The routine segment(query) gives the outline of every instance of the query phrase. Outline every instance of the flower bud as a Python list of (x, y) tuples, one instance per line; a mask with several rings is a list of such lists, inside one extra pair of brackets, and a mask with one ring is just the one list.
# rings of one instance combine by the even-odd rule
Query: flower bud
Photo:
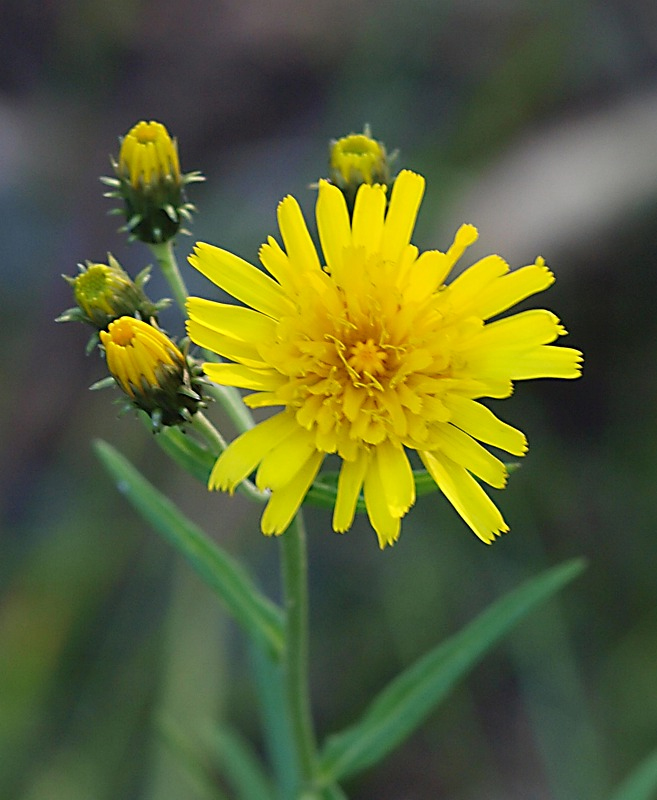
[(121, 316), (133, 316), (145, 319), (157, 319), (158, 312), (169, 303), (167, 299), (156, 303), (151, 302), (142, 289), (149, 277), (149, 268), (141, 272), (134, 282), (110, 253), (107, 264), (87, 262), (86, 266), (78, 264), (80, 272), (76, 277), (63, 276), (72, 287), (77, 307), (69, 309), (59, 316), (57, 321), (80, 321), (91, 325), (99, 330), (107, 327), (109, 323)]
[[(100, 179), (113, 188), (105, 196), (122, 199), (126, 225), (121, 229), (127, 231), (131, 240), (137, 239), (148, 244), (159, 244), (171, 239), (180, 231), (182, 222), (190, 219), (194, 206), (186, 201), (184, 188), (187, 183), (204, 180), (198, 171), (186, 174), (180, 172), (177, 141), (171, 137), (163, 123), (141, 121), (132, 128), (121, 141), (118, 161), (111, 159), (116, 177)], [(113, 213), (122, 213), (118, 208)]]
[(185, 423), (203, 405), (201, 369), (189, 359), (167, 335), (158, 328), (134, 317), (124, 316), (111, 323), (106, 331), (100, 331), (99, 336), (105, 351), (108, 369), (117, 384), (129, 398), (131, 404), (149, 414), (157, 431), (161, 427)]
[(391, 182), (389, 163), (395, 157), (388, 158), (384, 144), (373, 139), (368, 125), (362, 134), (351, 134), (337, 140), (332, 140), (329, 145), (329, 178), (345, 195), (350, 213), (352, 212), (356, 194), (362, 184), (378, 184), (390, 186)]

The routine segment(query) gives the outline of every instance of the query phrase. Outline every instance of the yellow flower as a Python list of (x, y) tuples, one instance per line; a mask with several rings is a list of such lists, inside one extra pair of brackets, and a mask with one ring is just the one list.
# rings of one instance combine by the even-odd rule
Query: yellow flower
[(332, 527), (340, 533), (350, 528), (361, 491), (381, 548), (399, 537), (400, 521), (416, 500), (409, 451), (415, 451), (433, 479), (471, 529), (486, 543), (509, 528), (477, 480), (502, 489), (507, 479), (506, 467), (483, 444), (520, 456), (527, 450), (525, 435), (497, 418), (480, 400), (510, 396), (513, 381), (540, 377), (575, 378), (580, 374), (581, 352), (549, 344), (566, 332), (552, 312), (531, 309), (500, 320), (488, 321), (522, 300), (550, 286), (555, 279), (542, 260), (513, 272), (498, 255), (485, 256), (446, 286), (449, 271), (478, 234), (471, 225), (462, 226), (449, 250), (420, 252), (410, 241), (424, 189), (424, 178), (407, 170), (396, 178), (387, 213), (384, 187), (364, 185), (359, 189), (351, 221), (342, 192), (326, 181), (321, 182), (315, 210), (325, 267), (319, 258), (296, 200), (289, 196), (279, 204), (278, 219), (285, 250), (271, 237), (261, 249), (259, 258), (271, 277), (236, 256), (200, 242), (189, 262), (207, 277), (250, 309), (190, 297), (188, 331), (193, 341), (233, 362), (204, 364), (206, 375), (217, 383), (255, 390), (244, 399), (250, 407), (282, 406), (282, 410), (236, 439), (217, 460), (208, 486), (231, 491), (256, 468), (256, 485), (273, 491), (260, 523), (264, 534), (282, 534), (298, 510), (328, 453), (342, 458)]
[(108, 371), (135, 406), (149, 413), (157, 429), (162, 425), (175, 425), (188, 420), (200, 407), (202, 398), (198, 388), (198, 382), (183, 353), (161, 330), (141, 320), (126, 315), (111, 323), (106, 331), (99, 331), (100, 340), (105, 349)]
[(123, 139), (119, 155), (119, 169), (128, 176), (133, 187), (137, 188), (140, 183), (148, 185), (168, 177), (179, 184), (181, 178), (176, 140), (172, 140), (165, 126), (157, 121), (139, 121)]

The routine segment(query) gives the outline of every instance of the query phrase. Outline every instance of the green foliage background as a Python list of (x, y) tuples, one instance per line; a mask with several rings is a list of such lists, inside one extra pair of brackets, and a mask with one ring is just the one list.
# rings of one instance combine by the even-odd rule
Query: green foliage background
[[(656, 364), (657, 74), (656, 11), (648, 2), (372, 0), (229, 0), (218, 2), (59, 0), (48, 4), (7, 0), (0, 7), (0, 282), (2, 289), (0, 384), (0, 797), (10, 800), (201, 800), (205, 795), (171, 754), (166, 731), (171, 719), (195, 742), (219, 719), (236, 723), (259, 747), (255, 695), (244, 641), (201, 583), (135, 515), (109, 482), (90, 449), (94, 436), (110, 440), (277, 595), (278, 547), (257, 533), (257, 510), (240, 498), (212, 495), (170, 466), (144, 427), (131, 417), (117, 420), (111, 393), (86, 391), (104, 373), (98, 356), (84, 357), (87, 331), (51, 321), (71, 302), (61, 273), (74, 274), (78, 261), (103, 260), (109, 249), (134, 276), (150, 260), (146, 250), (121, 240), (96, 176), (106, 174), (119, 137), (141, 118), (162, 120), (179, 139), (183, 170), (202, 169), (208, 181), (189, 192), (199, 208), (193, 234), (255, 260), (258, 245), (275, 229), (275, 202), (291, 192), (312, 212), (312, 182), (325, 173), (327, 141), (370, 124), (376, 137), (401, 150), (398, 163), (426, 174), (429, 185), (414, 241), (421, 247), (447, 247), (462, 220), (480, 227), (477, 255), (497, 251), (517, 267), (543, 254), (559, 278), (543, 302), (566, 321), (570, 343), (586, 352), (585, 376), (577, 383), (544, 381), (518, 387), (515, 397), (495, 410), (530, 435), (531, 452), (498, 500), (513, 531), (488, 549), (477, 541), (440, 497), (424, 497), (405, 521), (401, 541), (383, 554), (363, 522), (342, 538), (332, 533), (327, 512), (309, 511), (314, 701), (322, 734), (345, 727), (392, 676), (520, 581), (565, 558), (584, 555), (590, 568), (563, 596), (525, 621), (391, 760), (345, 787), (355, 799), (599, 800), (657, 746), (657, 590), (656, 586), (657, 372)], [(209, 295), (212, 288), (187, 271), (193, 292)], [(180, 319), (171, 311), (164, 324), (180, 333)], [(194, 241), (177, 245), (181, 262)], [(167, 293), (154, 277), (151, 295)]]

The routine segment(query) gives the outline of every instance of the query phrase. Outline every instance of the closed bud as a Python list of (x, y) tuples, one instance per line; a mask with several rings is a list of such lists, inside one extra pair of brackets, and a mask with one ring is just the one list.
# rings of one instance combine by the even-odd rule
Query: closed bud
[(116, 211), (125, 213), (126, 223), (123, 229), (128, 233), (131, 240), (137, 239), (148, 244), (158, 244), (171, 240), (182, 228), (182, 224), (190, 219), (194, 206), (187, 202), (184, 189), (187, 183), (204, 180), (199, 172), (183, 174), (180, 170), (177, 141), (172, 138), (164, 125), (155, 121), (141, 121), (132, 128), (121, 141), (118, 161), (111, 159), (116, 177), (100, 179), (113, 189), (106, 196), (123, 200), (123, 208)]
[(79, 273), (76, 277), (63, 276), (71, 286), (77, 306), (68, 310), (58, 317), (58, 321), (78, 321), (86, 323), (100, 330), (106, 328), (114, 320), (122, 316), (132, 316), (144, 319), (157, 319), (158, 312), (169, 303), (167, 299), (153, 304), (142, 289), (148, 278), (149, 269), (143, 270), (134, 282), (112, 255), (108, 254), (108, 264), (87, 262), (86, 265), (79, 265)]
[(388, 157), (385, 146), (371, 137), (370, 128), (366, 126), (363, 134), (352, 134), (329, 143), (329, 178), (345, 195), (350, 213), (352, 212), (356, 194), (360, 185), (371, 184), (391, 185), (390, 162), (396, 156)]
[(195, 412), (205, 405), (202, 392), (203, 380), (200, 367), (194, 362), (159, 328), (132, 317), (122, 317), (110, 324), (106, 331), (101, 331), (99, 335), (105, 351), (108, 370), (116, 383), (128, 397), (131, 405), (146, 412), (150, 416), (156, 431), (163, 426), (178, 425), (188, 421)]

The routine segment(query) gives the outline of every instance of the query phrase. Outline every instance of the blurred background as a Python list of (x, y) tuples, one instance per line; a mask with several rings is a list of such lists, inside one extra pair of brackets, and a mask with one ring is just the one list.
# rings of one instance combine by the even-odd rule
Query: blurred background
[[(310, 511), (313, 692), (320, 736), (344, 727), (393, 675), (519, 582), (566, 558), (583, 555), (590, 565), (582, 578), (512, 632), (389, 761), (344, 786), (350, 797), (371, 800), (601, 800), (657, 745), (657, 605), (655, 515), (657, 468), (657, 314), (657, 6), (645, 0), (360, 0), (157, 0), (2, 0), (0, 7), (0, 267), (1, 292), (0, 427), (1, 548), (0, 569), (0, 799), (18, 800), (199, 800), (204, 797), (163, 741), (157, 721), (165, 714), (193, 739), (210, 719), (233, 723), (260, 749), (256, 702), (244, 640), (199, 580), (130, 509), (100, 468), (89, 443), (97, 436), (112, 442), (278, 596), (278, 546), (257, 533), (258, 508), (208, 492), (167, 462), (148, 431), (131, 415), (118, 419), (112, 391), (89, 393), (88, 386), (105, 374), (98, 355), (84, 356), (87, 329), (52, 322), (72, 301), (62, 273), (74, 275), (78, 261), (103, 261), (110, 250), (133, 275), (151, 260), (143, 245), (126, 245), (99, 182), (122, 136), (140, 119), (158, 119), (178, 138), (183, 171), (202, 169), (208, 182), (189, 188), (198, 209), (193, 235), (255, 260), (258, 244), (275, 231), (275, 204), (290, 192), (312, 213), (314, 196), (308, 185), (326, 173), (327, 140), (372, 126), (373, 135), (401, 153), (397, 164), (423, 172), (429, 183), (414, 240), (420, 248), (446, 248), (461, 221), (476, 223), (481, 235), (472, 257), (496, 251), (517, 267), (543, 254), (559, 280), (540, 303), (556, 311), (587, 358), (580, 382), (541, 381), (518, 386), (514, 398), (495, 410), (530, 436), (531, 452), (505, 492), (495, 496), (513, 530), (489, 548), (479, 543), (438, 494), (422, 499), (405, 521), (399, 544), (380, 553), (374, 535), (362, 521), (344, 538), (331, 533), (329, 512)], [(192, 292), (212, 297), (212, 288), (184, 264), (193, 238), (181, 238), (177, 251)], [(163, 322), (173, 334), (181, 332), (181, 320), (172, 312)], [(157, 275), (150, 284), (151, 297), (167, 294)]]

